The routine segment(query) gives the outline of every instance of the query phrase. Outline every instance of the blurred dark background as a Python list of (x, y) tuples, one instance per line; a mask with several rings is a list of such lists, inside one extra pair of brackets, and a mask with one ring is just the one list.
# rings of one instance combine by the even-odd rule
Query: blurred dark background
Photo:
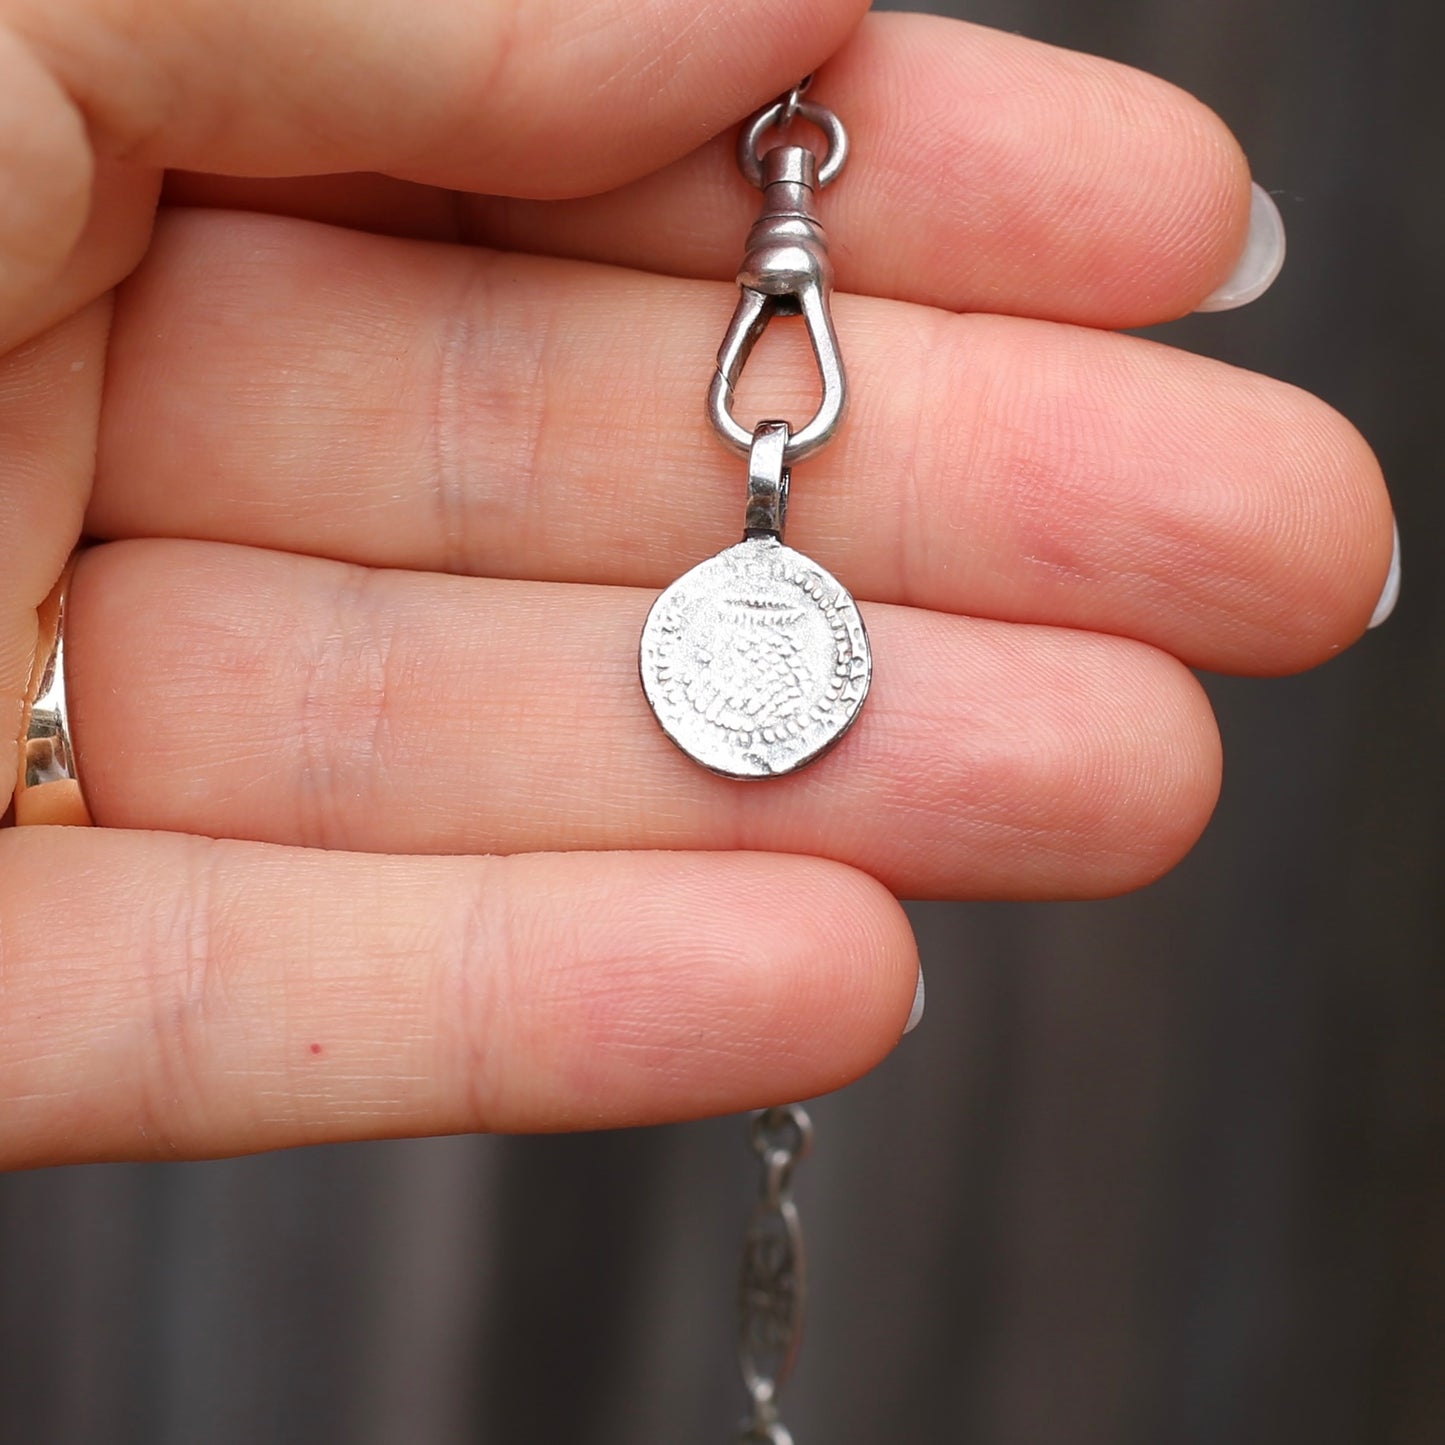
[[(799, 1183), (812, 1247), (814, 1298), (808, 1345), (785, 1410), (800, 1445), (954, 1441), (978, 1445), (1416, 1445), (1445, 1440), (1445, 1190), (1441, 1056), (1445, 925), (1445, 486), (1438, 438), (1442, 371), (1442, 23), (1438, 6), (1400, 0), (980, 0), (930, 7), (1135, 64), (1192, 89), (1231, 123), (1285, 215), (1292, 253), (1280, 282), (1252, 308), (1168, 327), (1170, 339), (1315, 390), (1357, 422), (1382, 455), (1404, 535), (1404, 595), (1393, 621), (1329, 668), (1285, 682), (1209, 681), (1226, 737), (1227, 781), (1218, 817), (1196, 854), (1166, 881), (1132, 898), (1089, 905), (915, 907), (930, 989), (925, 1024), (874, 1076), (815, 1108), (822, 1143)], [(216, 1164), (76, 1169), (0, 1178), (0, 1440), (6, 1445), (197, 1445), (315, 1441), (363, 1445), (675, 1445), (725, 1441), (743, 1403), (732, 1372), (729, 1302), (753, 1169), (736, 1120), (592, 1138), (440, 1140), (335, 1148)]]

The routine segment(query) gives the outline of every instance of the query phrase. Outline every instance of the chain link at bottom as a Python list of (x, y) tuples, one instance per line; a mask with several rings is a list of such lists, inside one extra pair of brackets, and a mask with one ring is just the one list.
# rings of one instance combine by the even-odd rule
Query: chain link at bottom
[(787, 1428), (779, 1422), (775, 1421), (769, 1424), (752, 1424), (744, 1427), (742, 1432), (735, 1437), (735, 1445), (794, 1445), (793, 1438)]
[(762, 1165), (758, 1199), (744, 1241), (738, 1291), (739, 1365), (752, 1405), (751, 1416), (735, 1438), (735, 1445), (793, 1445), (792, 1436), (778, 1419), (777, 1392), (790, 1372), (800, 1344), (806, 1292), (806, 1277), (801, 1227), (791, 1192), (794, 1167), (811, 1150), (812, 1126), (807, 1112), (799, 1104), (763, 1110), (752, 1117), (749, 1140)]

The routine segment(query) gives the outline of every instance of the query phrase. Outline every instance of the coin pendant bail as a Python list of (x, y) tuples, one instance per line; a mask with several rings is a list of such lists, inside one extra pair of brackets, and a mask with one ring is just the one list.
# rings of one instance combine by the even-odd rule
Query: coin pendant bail
[(640, 665), (644, 693), (666, 735), (691, 758), (718, 774), (737, 779), (760, 779), (794, 772), (828, 751), (855, 722), (871, 683), (871, 654), (864, 622), (850, 594), (826, 569), (782, 542), (789, 471), (782, 462), (789, 432), (785, 423), (764, 422), (756, 429), (750, 455), (745, 539), (692, 569), (663, 592), (649, 613), (642, 635)]

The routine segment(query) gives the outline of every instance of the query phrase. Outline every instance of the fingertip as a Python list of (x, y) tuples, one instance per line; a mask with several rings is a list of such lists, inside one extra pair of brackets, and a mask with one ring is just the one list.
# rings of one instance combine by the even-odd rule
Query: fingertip
[(1142, 813), (1145, 821), (1138, 834), (1139, 848), (1128, 853), (1110, 892), (1121, 895), (1148, 886), (1174, 869), (1195, 847), (1214, 816), (1222, 790), (1224, 757), (1222, 739), (1211, 701), (1199, 679), (1178, 658), (1146, 644), (1132, 644), (1150, 657), (1144, 672), (1147, 692), (1131, 712), (1139, 740), (1135, 755), (1141, 787), (1154, 783), (1154, 807)]
[(1255, 208), (1255, 190), (1249, 160), (1237, 138), (1221, 116), (1197, 98), (1162, 80), (1154, 82), (1172, 93), (1181, 121), (1182, 136), (1174, 194), (1178, 245), (1174, 255), (1176, 292), (1170, 314), (1184, 314), (1199, 307), (1204, 298), (1218, 291), (1238, 269), (1248, 245)]
[(90, 211), (94, 165), (84, 119), (79, 110), (29, 46), (6, 25), (0, 24), (0, 183), (6, 202), (0, 209), (0, 351), (6, 351), (54, 321), (48, 296), (82, 233)]
[(725, 1112), (820, 1095), (843, 1087), (876, 1066), (898, 1044), (913, 1003), (919, 969), (917, 945), (906, 913), (889, 889), (861, 870), (829, 860), (791, 855), (742, 854), (725, 859), (734, 876), (716, 903), (726, 965), (734, 975), (735, 1031), (729, 1044), (747, 1065), (726, 1080), (733, 1094), (710, 1112)]
[(870, 875), (844, 864), (809, 858), (806, 862), (808, 907), (800, 921), (806, 932), (806, 961), (800, 975), (799, 1011), (781, 1020), (799, 1063), (810, 1071), (814, 1082), (787, 1097), (809, 1097), (844, 1086), (880, 1063), (908, 1030), (921, 978), (918, 948), (908, 916), (894, 894)]
[[(571, 46), (557, 47), (558, 6), (514, 0), (516, 16), (506, 43), (506, 66), (490, 66), (484, 107), (508, 118), (506, 147), (487, 146), (485, 162), (463, 179), (473, 188), (522, 199), (551, 202), (584, 198), (613, 190), (689, 153), (773, 98), (825, 60), (845, 39), (869, 7), (861, 0), (797, 0), (783, 7), (766, 0), (725, 0), (711, 7), (706, 27), (689, 24), (696, 8), (689, 0), (633, 0), (629, 3), (583, 7), (564, 22), (575, 32)], [(454, 138), (443, 137), (447, 148), (431, 153), (421, 166), (402, 167), (409, 174), (442, 183), (458, 181)]]
[(1199, 309), (1204, 299), (1224, 286), (1240, 265), (1250, 237), (1254, 190), (1248, 158), (1225, 120), (1202, 101), (1165, 79), (1125, 68), (1137, 92), (1129, 106), (1119, 106), (1132, 135), (1121, 138), (1116, 172), (1133, 185), (1138, 217), (1135, 226), (1121, 225), (1111, 238), (1121, 251), (1110, 277), (1120, 286), (1118, 326), (1129, 327), (1156, 324)]
[[(1267, 676), (1294, 674), (1331, 660), (1388, 615), (1392, 586), (1398, 591), (1398, 531), (1381, 464), (1358, 427), (1326, 402), (1293, 386), (1279, 391), (1281, 405), (1291, 409), (1293, 442), (1287, 468), (1280, 474), (1291, 490), (1287, 498), (1276, 497), (1269, 511), (1256, 520), (1250, 567), (1268, 580), (1269, 595), (1252, 599), (1254, 615), (1259, 618), (1253, 655), (1238, 671)], [(1287, 548), (1292, 564), (1285, 570), (1275, 560)]]
[[(920, 220), (938, 276), (935, 304), (1119, 329), (1155, 324), (1189, 312), (1230, 273), (1243, 248), (1250, 215), (1250, 171), (1239, 143), (1217, 113), (1178, 86), (1127, 65), (931, 16), (881, 16), (865, 33), (890, 62), (885, 72), (891, 109), (883, 135), (859, 139), (859, 152), (882, 148), (884, 173), (927, 183), (942, 202)], [(929, 137), (934, 152), (923, 166), (915, 127), (900, 122), (928, 104), (939, 118)], [(940, 260), (955, 246), (960, 229), (969, 231), (970, 248), (951, 278)], [(950, 43), (960, 51), (951, 68), (922, 68), (910, 56), (947, 54)], [(861, 74), (854, 82), (865, 95), (882, 87)]]
[[(1196, 844), (1213, 816), (1222, 787), (1223, 748), (1212, 705), (1200, 682), (1185, 665), (1163, 650), (1127, 638), (1097, 637), (1089, 673), (1098, 694), (1111, 697), (1107, 731), (1059, 761), (1058, 794), (1072, 799), (1073, 815), (1067, 826), (1078, 857), (1088, 857), (1090, 868), (1078, 871), (1073, 888), (1063, 879), (1054, 891), (1060, 896), (1107, 898), (1129, 893), (1153, 883), (1179, 864)], [(1098, 734), (1097, 719), (1088, 722)]]
[[(564, 964), (553, 970), (532, 966), (522, 988), (509, 984), (506, 1038), (479, 1051), (502, 1088), (474, 1079), (478, 1116), (489, 1128), (508, 1130), (611, 1127), (704, 1117), (830, 1092), (877, 1065), (899, 1040), (916, 990), (917, 951), (906, 915), (891, 894), (873, 879), (846, 865), (795, 855), (664, 853), (594, 860), (594, 877), (604, 881), (589, 901), (571, 884), (574, 915)], [(502, 954), (545, 957), (525, 920), (519, 934), (529, 942)], [(532, 876), (547, 863), (535, 858), (517, 863)], [(563, 877), (577, 873), (563, 858), (556, 865)]]

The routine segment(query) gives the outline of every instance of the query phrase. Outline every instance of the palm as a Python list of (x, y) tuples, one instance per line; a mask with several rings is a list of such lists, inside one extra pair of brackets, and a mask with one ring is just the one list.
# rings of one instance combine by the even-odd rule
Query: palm
[[(819, 80), (856, 132), (853, 171), (823, 202), (845, 290), (835, 304), (856, 402), (841, 441), (799, 472), (789, 534), (863, 600), (878, 667), (868, 713), (837, 751), (801, 775), (755, 787), (712, 778), (672, 750), (651, 721), (636, 680), (637, 633), (655, 590), (738, 534), (740, 467), (711, 437), (701, 407), (752, 202), (721, 140), (632, 184), (579, 200), (458, 199), (435, 156), (404, 168), (412, 181), (360, 174), (309, 184), (176, 175), (143, 259), (111, 300), (87, 298), (137, 259), (155, 180), (129, 170), (42, 301), (58, 322), (6, 361), (6, 428), (24, 451), (4, 503), (25, 525), (5, 593), (5, 694), (19, 699), (34, 606), (81, 530), (106, 543), (81, 561), (71, 606), (72, 705), (96, 834), (19, 833), (3, 838), (5, 1008), (7, 1148), (16, 1160), (245, 1149), (318, 1138), (478, 1127), (557, 1127), (686, 1115), (816, 1091), (866, 1066), (894, 1041), (914, 986), (911, 941), (888, 891), (908, 897), (1091, 896), (1140, 885), (1176, 861), (1206, 821), (1218, 786), (1218, 738), (1189, 667), (1285, 672), (1326, 658), (1363, 628), (1389, 555), (1389, 507), (1364, 444), (1323, 405), (1286, 387), (1111, 331), (1187, 312), (1229, 269), (1247, 204), (1246, 171), (1215, 122), (1182, 96), (1131, 72), (942, 21), (871, 20)], [(558, 148), (536, 103), (515, 144), (468, 163), (502, 188), (547, 193), (586, 190), (587, 154), (629, 155), (604, 135)], [(811, 410), (807, 373), (782, 346), (752, 363), (743, 405), (796, 416)], [(60, 917), (41, 905), (47, 878), (90, 879)], [(627, 132), (679, 150), (676, 132), (629, 124)], [(960, 75), (990, 100), (962, 105)], [(202, 142), (161, 158), (196, 164)]]

